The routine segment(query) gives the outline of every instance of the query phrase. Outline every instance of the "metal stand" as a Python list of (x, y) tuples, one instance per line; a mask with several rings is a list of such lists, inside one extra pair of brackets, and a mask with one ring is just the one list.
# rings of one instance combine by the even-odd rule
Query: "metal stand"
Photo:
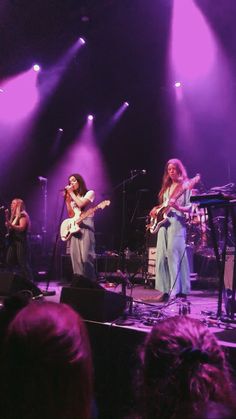
[[(234, 238), (234, 242), (236, 237), (236, 221), (235, 212), (236, 200), (227, 200), (221, 197), (218, 201), (213, 199), (212, 202), (209, 200), (200, 204), (200, 207), (207, 208), (208, 218), (212, 242), (215, 255), (219, 279), (219, 287), (218, 300), (217, 317), (220, 318), (222, 314), (222, 307), (223, 293), (226, 293), (224, 281), (225, 264), (226, 256), (228, 234), (228, 230), (229, 216), (231, 217), (233, 226)], [(213, 219), (212, 208), (219, 208), (224, 209), (225, 212), (223, 229), (224, 231), (224, 240), (222, 249), (222, 253), (220, 255), (219, 246), (217, 240), (216, 228)], [(234, 248), (234, 266), (233, 273), (232, 294), (230, 304), (226, 305), (226, 309), (227, 315), (234, 319), (235, 303), (236, 274), (236, 261), (235, 259), (236, 255), (236, 251)], [(227, 299), (226, 294), (224, 299)]]
[[(121, 235), (119, 253), (119, 268), (117, 271), (121, 277), (122, 294), (126, 297), (126, 301), (129, 302), (129, 315), (132, 315), (133, 302), (133, 298), (126, 295), (126, 291), (127, 285), (132, 285), (130, 281), (129, 275), (127, 271), (126, 261), (125, 248), (127, 244), (125, 235), (126, 227), (126, 185), (133, 181), (133, 180), (142, 173), (139, 171), (131, 171), (131, 176), (125, 179), (114, 188), (114, 191), (122, 187), (122, 210), (121, 231)], [(134, 323), (127, 319), (127, 314), (124, 314), (123, 318), (118, 320), (115, 324), (126, 325), (130, 325)]]
[(63, 216), (65, 205), (65, 200), (64, 198), (61, 210), (61, 212), (59, 220), (59, 224), (57, 230), (56, 238), (54, 244), (53, 243), (52, 255), (50, 259), (49, 266), (47, 272), (47, 287), (46, 289), (48, 290), (50, 282), (52, 278), (53, 271), (56, 254), (57, 244), (59, 240), (59, 235), (60, 227)]
[(43, 208), (42, 215), (43, 213), (42, 222), (42, 226), (41, 228), (43, 241), (42, 239), (42, 246), (43, 254), (45, 257), (47, 246), (47, 182), (48, 182), (47, 178), (45, 178), (41, 176), (38, 177), (38, 178), (40, 182), (43, 195)]

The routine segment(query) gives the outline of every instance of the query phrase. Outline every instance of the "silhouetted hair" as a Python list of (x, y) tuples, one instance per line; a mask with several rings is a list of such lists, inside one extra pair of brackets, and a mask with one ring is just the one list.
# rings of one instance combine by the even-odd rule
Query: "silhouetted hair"
[(50, 302), (33, 302), (19, 312), (10, 324), (8, 330), (3, 354), (1, 379), (3, 388), (1, 394), (2, 404), (1, 409), (4, 419), (47, 419), (91, 419), (92, 378), (91, 355), (86, 329), (79, 315), (67, 305)]
[(81, 196), (84, 196), (88, 190), (86, 185), (85, 181), (81, 175), (77, 173), (73, 174), (71, 174), (68, 179), (69, 179), (73, 176), (78, 181), (79, 185), (79, 187), (77, 191)]
[(234, 406), (233, 389), (228, 366), (226, 362), (225, 355), (215, 337), (200, 321), (183, 316), (177, 316), (161, 321), (153, 328), (140, 353), (142, 364), (140, 372), (140, 394), (142, 418), (149, 419), (159, 418), (163, 419), (190, 418), (200, 418), (204, 406), (211, 401), (227, 406)]
[(174, 158), (169, 160), (168, 160), (165, 166), (163, 178), (162, 185), (160, 192), (158, 196), (159, 198), (159, 202), (162, 203), (163, 199), (163, 195), (166, 190), (171, 186), (172, 182), (172, 181), (168, 173), (168, 168), (170, 164), (174, 165), (176, 169), (179, 176), (180, 182), (184, 182), (188, 178), (187, 176), (187, 172), (183, 164), (179, 159)]

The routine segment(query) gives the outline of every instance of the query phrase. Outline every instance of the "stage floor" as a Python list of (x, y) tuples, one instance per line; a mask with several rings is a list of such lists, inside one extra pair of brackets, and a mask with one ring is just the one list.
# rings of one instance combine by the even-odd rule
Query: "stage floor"
[[(157, 291), (139, 284), (134, 284), (134, 287), (126, 287), (126, 295), (133, 298), (133, 303), (131, 307), (128, 302), (127, 313), (127, 319), (123, 323), (118, 321), (117, 325), (115, 320), (112, 324), (115, 327), (127, 327), (133, 329), (144, 331), (148, 333), (153, 325), (157, 323), (159, 319), (181, 314), (186, 314), (193, 318), (197, 318), (209, 327), (216, 335), (222, 345), (227, 347), (236, 348), (236, 320), (228, 319), (225, 313), (225, 306), (223, 300), (221, 305), (222, 313), (221, 319), (217, 319), (218, 307), (218, 290), (214, 289), (202, 290), (192, 290), (186, 301), (179, 299), (172, 299), (167, 303), (156, 302), (155, 299), (160, 293)], [(59, 302), (60, 300), (61, 290), (64, 285), (59, 282), (51, 282), (48, 290), (54, 290), (56, 295), (49, 297), (44, 297), (48, 300)], [(121, 284), (102, 283), (101, 285), (108, 291), (118, 293), (122, 292)], [(43, 282), (38, 284), (41, 289), (45, 289), (45, 283)]]

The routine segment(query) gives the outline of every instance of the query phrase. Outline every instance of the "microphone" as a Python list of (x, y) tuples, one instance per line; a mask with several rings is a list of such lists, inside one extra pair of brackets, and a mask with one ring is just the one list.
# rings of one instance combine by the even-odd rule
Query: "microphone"
[(69, 187), (70, 189), (70, 185), (68, 185), (66, 186), (63, 188), (58, 190), (61, 192), (65, 192), (63, 191), (67, 192), (68, 190)]
[(146, 175), (147, 173), (146, 169), (131, 169), (130, 174), (131, 172), (131, 176), (136, 175), (143, 174), (141, 175)]
[(38, 180), (40, 181), (47, 182), (47, 178), (40, 176), (38, 176)]
[(5, 206), (3, 204), (1, 207), (0, 205), (0, 210), (6, 209), (5, 208)]

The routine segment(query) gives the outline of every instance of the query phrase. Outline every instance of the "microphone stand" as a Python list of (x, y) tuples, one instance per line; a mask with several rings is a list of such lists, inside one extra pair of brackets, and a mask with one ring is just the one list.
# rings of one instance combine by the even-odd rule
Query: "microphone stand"
[(47, 241), (47, 178), (44, 178), (40, 177), (37, 179), (39, 179), (43, 193), (43, 219), (42, 228), (43, 246), (43, 253), (44, 257), (46, 253)]
[[(126, 288), (129, 281), (127, 274), (126, 265), (126, 256), (124, 251), (125, 247), (125, 243), (126, 213), (126, 185), (132, 182), (140, 173), (136, 171), (131, 171), (131, 176), (125, 179), (112, 190), (114, 191), (122, 187), (122, 207), (121, 230), (121, 234), (119, 254), (119, 262), (120, 268), (116, 271), (121, 274), (122, 282), (122, 294), (130, 304), (129, 307), (129, 315), (132, 315), (132, 310), (133, 298), (126, 295)], [(114, 323), (121, 325), (132, 325), (133, 323), (132, 321), (127, 319), (126, 313), (125, 312), (121, 319), (118, 320)]]
[(56, 251), (60, 233), (59, 234), (60, 228), (60, 227), (63, 216), (65, 205), (65, 199), (63, 199), (63, 203), (61, 209), (60, 217), (59, 220), (59, 224), (57, 230), (55, 241), (53, 247), (52, 254), (48, 268), (47, 275), (47, 281), (46, 292), (50, 293), (52, 296), (51, 291), (48, 291), (49, 286), (52, 276), (54, 265), (56, 257)]

